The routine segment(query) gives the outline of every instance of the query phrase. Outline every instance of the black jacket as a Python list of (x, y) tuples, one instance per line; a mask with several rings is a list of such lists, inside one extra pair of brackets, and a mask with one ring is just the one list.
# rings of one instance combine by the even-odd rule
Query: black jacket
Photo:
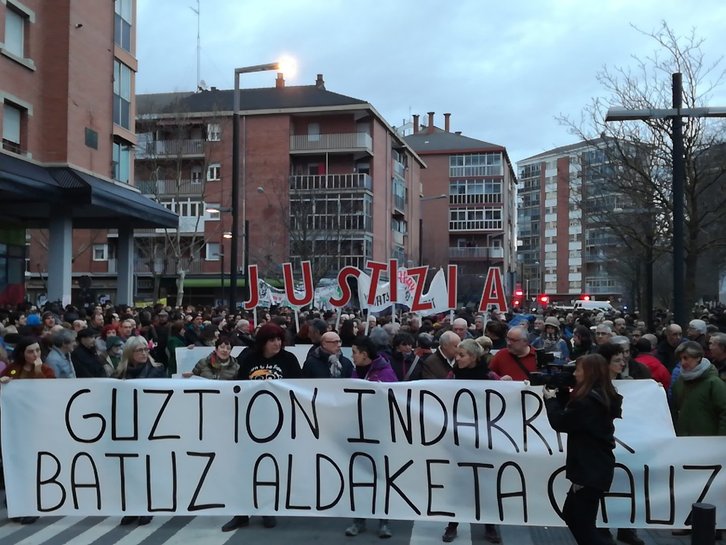
[(603, 394), (598, 390), (594, 389), (584, 398), (573, 400), (563, 406), (562, 400), (558, 397), (545, 400), (549, 422), (554, 430), (567, 434), (566, 476), (572, 483), (595, 488), (602, 491), (608, 491), (613, 480), (615, 461), (613, 450), (615, 446), (614, 437), (614, 418), (621, 418), (622, 397), (618, 395), (617, 399), (612, 400), (609, 409), (603, 402)]
[[(321, 347), (317, 347), (309, 353), (304, 363), (302, 370), (302, 374), (303, 378), (331, 378), (329, 360), (332, 355), (324, 351)], [(342, 367), (340, 378), (352, 378), (354, 366), (352, 362), (340, 353), (338, 357)]]
[(104, 366), (98, 357), (95, 348), (89, 349), (80, 343), (71, 353), (71, 358), (77, 378), (106, 378), (107, 376)]

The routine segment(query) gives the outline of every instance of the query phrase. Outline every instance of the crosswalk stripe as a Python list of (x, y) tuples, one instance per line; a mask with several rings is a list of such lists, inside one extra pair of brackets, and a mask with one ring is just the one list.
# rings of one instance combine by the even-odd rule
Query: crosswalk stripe
[(188, 543), (204, 543), (204, 545), (223, 545), (233, 537), (236, 533), (227, 533), (221, 531), (222, 525), (228, 521), (230, 517), (223, 517), (201, 516), (196, 517), (185, 526), (183, 532), (176, 533), (164, 542), (164, 545), (185, 545)]
[[(71, 527), (77, 522), (77, 518), (68, 517), (64, 517), (40, 528), (42, 518), (37, 522), (35, 524), (40, 526), (26, 525), (24, 529), (33, 529), (38, 528), (38, 530), (34, 532), (29, 536), (19, 541), (15, 541), (13, 545), (35, 545), (38, 543), (42, 543), (50, 539), (57, 534)], [(17, 533), (23, 533), (22, 531)]]

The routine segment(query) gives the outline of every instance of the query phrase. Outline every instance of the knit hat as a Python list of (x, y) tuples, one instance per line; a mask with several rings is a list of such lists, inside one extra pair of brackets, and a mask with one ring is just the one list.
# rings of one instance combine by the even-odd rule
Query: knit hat
[(551, 326), (556, 328), (559, 330), (560, 326), (560, 322), (559, 321), (556, 317), (551, 316), (546, 318), (545, 323), (544, 321), (545, 326)]
[(707, 330), (707, 326), (705, 321), (700, 319), (694, 319), (689, 322), (688, 327), (689, 329), (693, 329), (700, 334), (706, 334)]
[(42, 321), (40, 316), (37, 314), (29, 314), (31, 315), (27, 316), (26, 323), (29, 326), (37, 326), (41, 325)]
[(124, 342), (123, 341), (120, 337), (116, 336), (109, 336), (106, 340), (106, 344), (107, 350), (109, 350), (117, 346), (123, 346)]
[(77, 337), (79, 340), (83, 338), (95, 337), (98, 336), (98, 332), (96, 330), (89, 328), (84, 328), (78, 332)]

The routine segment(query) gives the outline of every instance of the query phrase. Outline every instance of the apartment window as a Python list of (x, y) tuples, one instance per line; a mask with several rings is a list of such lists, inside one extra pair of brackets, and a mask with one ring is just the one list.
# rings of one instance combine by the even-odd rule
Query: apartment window
[(124, 183), (129, 183), (131, 168), (131, 145), (126, 142), (116, 138), (113, 143), (113, 178)]
[(201, 183), (202, 173), (202, 167), (200, 166), (194, 166), (191, 170), (191, 183), (194, 185), (199, 184)]
[(221, 166), (219, 163), (209, 164), (207, 171), (207, 181), (217, 181), (221, 180)]
[(488, 176), (500, 176), (503, 174), (502, 165), (502, 154), (498, 152), (496, 153), (485, 153), (473, 154), (451, 155), (449, 158), (449, 177)]
[(458, 208), (449, 210), (449, 230), (454, 231), (487, 230), (502, 230), (502, 209), (488, 208)]
[(93, 244), (92, 253), (92, 257), (93, 261), (108, 261), (108, 244)]
[(5, 16), (5, 38), (4, 47), (6, 51), (20, 58), (25, 58), (25, 27), (27, 18), (21, 13), (12, 8), (12, 4), (8, 4)]
[(308, 141), (320, 141), (320, 127), (319, 123), (308, 123)]
[(206, 253), (205, 257), (206, 261), (219, 261), (221, 252), (220, 243), (216, 242), (206, 242)]
[(22, 153), (21, 136), (21, 124), (24, 112), (22, 109), (7, 102), (3, 104), (3, 121), (2, 144), (3, 149), (16, 153)]
[(207, 124), (207, 141), (220, 141), (221, 137), (221, 130), (219, 124), (213, 123), (215, 124)]
[(131, 123), (130, 113), (131, 97), (131, 77), (132, 73), (131, 68), (116, 60), (114, 62), (114, 88), (113, 111), (113, 122), (126, 129), (130, 129)]
[(115, 13), (114, 36), (114, 43), (127, 51), (131, 52), (131, 33), (132, 11), (132, 0), (115, 0)]

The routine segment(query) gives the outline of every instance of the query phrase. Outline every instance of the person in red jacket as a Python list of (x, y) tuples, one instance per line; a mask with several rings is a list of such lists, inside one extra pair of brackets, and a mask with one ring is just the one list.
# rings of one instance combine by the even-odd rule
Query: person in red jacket
[(667, 369), (651, 352), (651, 344), (649, 340), (641, 338), (634, 344), (632, 349), (635, 361), (645, 365), (649, 368), (653, 379), (661, 384), (668, 392), (671, 382), (671, 376)]

